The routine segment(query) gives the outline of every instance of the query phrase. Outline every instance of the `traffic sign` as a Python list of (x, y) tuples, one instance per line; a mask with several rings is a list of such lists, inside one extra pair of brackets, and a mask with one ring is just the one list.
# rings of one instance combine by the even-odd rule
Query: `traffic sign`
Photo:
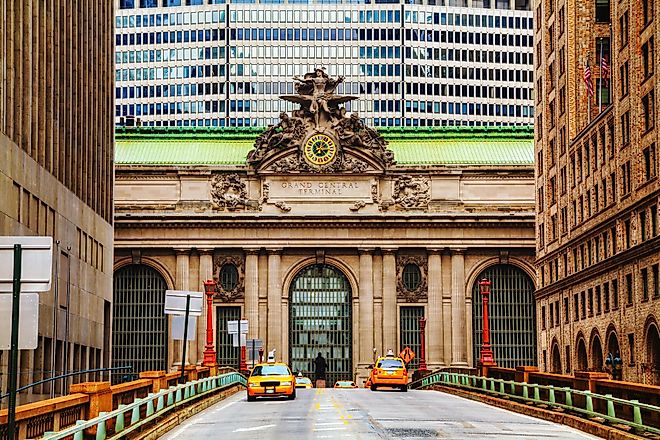
[(184, 340), (184, 333), (186, 333), (186, 338), (188, 341), (192, 341), (196, 339), (196, 334), (195, 330), (197, 325), (196, 317), (190, 315), (188, 322), (188, 328), (187, 333), (184, 328), (185, 324), (185, 316), (175, 315), (172, 318), (171, 328), (172, 330), (172, 340)]
[[(36, 349), (38, 344), (39, 301), (38, 293), (21, 293), (20, 298), (20, 314), (18, 343), (19, 349), (23, 350), (28, 349)], [(12, 304), (13, 300), (12, 295), (6, 295), (0, 294), (0, 316), (6, 317), (0, 321), (0, 350), (10, 350), (11, 347), (10, 340), (12, 321)]]
[(186, 299), (189, 294), (190, 296), (190, 303), (189, 312), (190, 316), (201, 316), (203, 304), (203, 292), (171, 290), (166, 290), (165, 303), (165, 314), (178, 315), (185, 315), (186, 311)]
[[(239, 332), (239, 321), (237, 320), (233, 320), (231, 321), (227, 321), (227, 326), (229, 335), (230, 334), (238, 334)], [(247, 334), (248, 332), (248, 320), (241, 320), (240, 323), (240, 333), (243, 334)]]
[(21, 293), (34, 292), (41, 292), (50, 290), (51, 282), (53, 253), (52, 249), (53, 239), (49, 236), (44, 237), (34, 236), (6, 236), (0, 238), (0, 292), (11, 294), (13, 289), (13, 262), (14, 244), (20, 244), (22, 248), (22, 259), (20, 279), (20, 289)]
[(399, 357), (403, 359), (406, 363), (407, 364), (411, 362), (415, 357), (415, 353), (410, 347), (406, 347), (399, 353)]

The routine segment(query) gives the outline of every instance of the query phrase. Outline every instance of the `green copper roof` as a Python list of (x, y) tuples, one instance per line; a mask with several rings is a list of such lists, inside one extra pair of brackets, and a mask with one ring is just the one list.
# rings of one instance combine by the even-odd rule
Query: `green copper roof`
[[(533, 133), (530, 127), (434, 127), (430, 128), (387, 128), (378, 130), (388, 141), (398, 165), (532, 165), (534, 160)], [(256, 137), (263, 130), (259, 128), (230, 129), (226, 128), (184, 128), (144, 127), (134, 128), (120, 127), (116, 131), (115, 163), (121, 165), (243, 165)]]

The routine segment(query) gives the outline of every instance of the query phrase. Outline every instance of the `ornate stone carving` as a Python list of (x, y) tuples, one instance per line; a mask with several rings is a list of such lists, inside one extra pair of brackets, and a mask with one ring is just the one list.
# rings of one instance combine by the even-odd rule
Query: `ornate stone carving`
[(215, 175), (211, 181), (211, 198), (214, 205), (219, 209), (236, 210), (247, 205), (248, 201), (247, 194), (246, 185), (236, 173), (226, 175), (220, 174)]
[(292, 208), (282, 201), (281, 201), (274, 203), (274, 207), (275, 206), (283, 212), (290, 212)]
[[(427, 299), (428, 294), (427, 290), (427, 260), (426, 256), (405, 255), (397, 255), (397, 297), (399, 301), (412, 303), (421, 301)], [(411, 290), (404, 282), (404, 269), (409, 264), (415, 264), (419, 269), (421, 278), (418, 286)]]
[(415, 177), (408, 175), (404, 175), (397, 178), (394, 183), (393, 196), (394, 203), (405, 209), (424, 209), (428, 208), (430, 197), (430, 183), (428, 177)]
[(366, 206), (366, 203), (364, 201), (360, 200), (358, 201), (357, 201), (348, 209), (351, 210), (353, 212), (357, 212), (361, 209)]
[[(216, 284), (216, 298), (217, 298), (224, 302), (236, 302), (236, 301), (244, 298), (245, 287), (244, 282), (245, 270), (243, 257), (223, 255), (214, 255), (213, 273), (213, 277)], [(222, 283), (221, 274), (222, 268), (227, 265), (233, 265), (237, 271), (237, 275), (234, 287), (226, 290)]]
[[(370, 167), (365, 161), (354, 157), (349, 157), (343, 152), (346, 147), (360, 150), (370, 156), (384, 168), (395, 163), (392, 151), (388, 150), (386, 142), (378, 132), (364, 124), (356, 112), (346, 118), (346, 109), (339, 106), (358, 97), (334, 95), (335, 90), (344, 78), (332, 79), (321, 69), (316, 69), (302, 77), (294, 77), (297, 95), (286, 95), (279, 98), (301, 105), (299, 109), (292, 112), (290, 116), (282, 111), (280, 121), (277, 125), (268, 127), (255, 141), (254, 149), (248, 155), (247, 161), (250, 166), (257, 168), (266, 160), (286, 150), (290, 153), (270, 165), (269, 170), (280, 173), (299, 172), (314, 172), (323, 173), (346, 172), (362, 173)], [(336, 141), (338, 147), (335, 156), (326, 162), (305, 159), (303, 142), (315, 135)], [(319, 155), (322, 147), (310, 143), (307, 148), (316, 148)]]

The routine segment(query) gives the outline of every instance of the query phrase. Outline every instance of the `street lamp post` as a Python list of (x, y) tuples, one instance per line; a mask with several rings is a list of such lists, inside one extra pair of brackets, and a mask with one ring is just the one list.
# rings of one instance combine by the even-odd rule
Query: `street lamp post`
[(216, 365), (216, 352), (214, 346), (212, 314), (212, 303), (216, 285), (215, 280), (208, 280), (204, 282), (204, 290), (206, 295), (207, 307), (206, 339), (206, 343), (204, 352), (203, 365), (212, 367)]
[(491, 283), (487, 278), (483, 278), (479, 283), (480, 292), (482, 296), (483, 310), (483, 338), (479, 362), (481, 366), (494, 366), (496, 365), (490, 345), (490, 337), (488, 321), (488, 305)]
[(425, 356), (425, 331), (426, 321), (425, 317), (419, 317), (420, 335), (420, 358), (419, 371), (426, 371), (427, 369), (426, 361)]

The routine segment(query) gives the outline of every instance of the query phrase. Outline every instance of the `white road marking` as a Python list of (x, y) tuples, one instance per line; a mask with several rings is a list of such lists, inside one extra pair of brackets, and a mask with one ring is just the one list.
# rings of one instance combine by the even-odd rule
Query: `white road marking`
[(223, 410), (234, 404), (238, 402), (239, 401), (234, 401), (225, 405), (214, 410), (214, 412), (218, 412)]
[(324, 423), (317, 423), (314, 425), (319, 426), (327, 426), (338, 425), (342, 425), (345, 423), (343, 422), (326, 422)]
[(239, 428), (233, 431), (234, 432), (241, 432), (254, 431), (266, 429), (271, 428), (276, 426), (275, 424), (271, 424), (269, 425), (264, 425), (255, 427), (247, 428)]
[(345, 427), (334, 427), (330, 428), (322, 428), (314, 429), (312, 430), (316, 432), (325, 431), (331, 431), (344, 430), (348, 429)]

